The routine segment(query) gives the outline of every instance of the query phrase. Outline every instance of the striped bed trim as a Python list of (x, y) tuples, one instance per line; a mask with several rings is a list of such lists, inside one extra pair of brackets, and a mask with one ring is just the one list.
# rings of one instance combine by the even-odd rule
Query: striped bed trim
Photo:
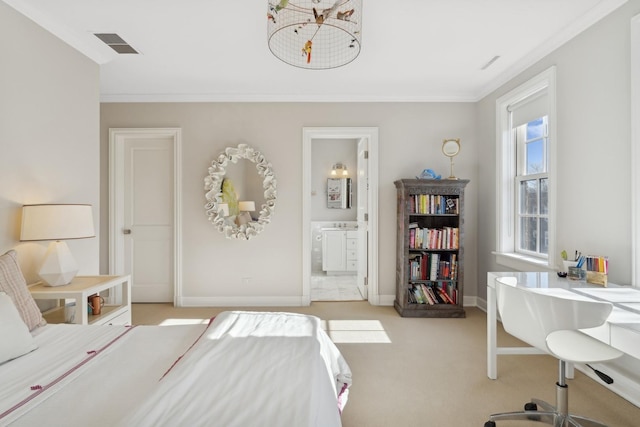
[(174, 361), (167, 371), (165, 372), (159, 380), (160, 381), (165, 378), (165, 377), (181, 360), (200, 340), (207, 330), (208, 330), (215, 318), (215, 316), (211, 318), (210, 318), (207, 326), (202, 332), (194, 341), (188, 349)]
[(7, 416), (16, 410), (22, 407), (57, 384), (89, 362), (136, 327), (137, 326), (130, 326), (124, 331), (98, 350), (92, 350), (87, 352), (87, 357), (64, 373), (46, 385), (33, 385), (30, 387), (33, 393), (12, 407), (0, 414), (0, 420)]

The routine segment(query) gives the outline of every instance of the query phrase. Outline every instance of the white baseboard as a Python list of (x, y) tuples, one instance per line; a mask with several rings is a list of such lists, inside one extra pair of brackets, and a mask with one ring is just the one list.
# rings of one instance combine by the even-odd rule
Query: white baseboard
[(394, 301), (395, 299), (395, 295), (380, 295), (379, 298), (378, 305), (381, 306), (393, 306)]
[(308, 306), (304, 302), (302, 296), (298, 297), (180, 297), (178, 300), (178, 306), (183, 307), (262, 307), (274, 307), (281, 306), (285, 307)]
[[(178, 300), (178, 306), (185, 307), (254, 307), (265, 306), (269, 307), (280, 306), (309, 306), (302, 297), (180, 297)], [(395, 295), (379, 295), (377, 305), (382, 306), (393, 306)], [(463, 306), (468, 307), (475, 307), (479, 301), (477, 297), (472, 296), (470, 297), (464, 297)], [(486, 310), (486, 302), (485, 304), (485, 312)]]

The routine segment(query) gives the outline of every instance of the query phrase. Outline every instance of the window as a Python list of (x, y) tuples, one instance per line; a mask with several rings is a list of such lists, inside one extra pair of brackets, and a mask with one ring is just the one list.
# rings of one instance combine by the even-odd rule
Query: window
[(496, 254), (498, 263), (515, 269), (530, 270), (531, 264), (552, 269), (555, 252), (555, 181), (555, 68), (553, 67), (496, 100), (497, 136), (496, 140), (497, 164), (497, 241)]
[(515, 251), (528, 255), (546, 258), (548, 254), (548, 147), (548, 116), (545, 115), (515, 128), (516, 159), (515, 194), (517, 208), (515, 212), (516, 238)]

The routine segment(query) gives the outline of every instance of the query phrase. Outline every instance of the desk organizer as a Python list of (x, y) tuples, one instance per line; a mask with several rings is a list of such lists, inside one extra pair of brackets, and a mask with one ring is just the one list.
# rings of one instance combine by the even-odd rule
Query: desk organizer
[(587, 283), (599, 285), (606, 287), (607, 285), (607, 274), (602, 272), (591, 271), (587, 271), (586, 274), (586, 279)]
[(598, 256), (587, 256), (584, 263), (586, 264), (587, 273), (586, 278), (587, 283), (599, 285), (607, 287), (608, 261), (608, 257)]

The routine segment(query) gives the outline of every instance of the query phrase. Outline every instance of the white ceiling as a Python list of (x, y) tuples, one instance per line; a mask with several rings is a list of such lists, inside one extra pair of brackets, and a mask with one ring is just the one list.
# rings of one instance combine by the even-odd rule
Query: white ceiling
[[(3, 0), (10, 5), (100, 64), (100, 89), (102, 102), (165, 101), (476, 101), (625, 2), (618, 0), (363, 0), (362, 52), (352, 63), (336, 69), (319, 71), (299, 69), (283, 63), (271, 54), (266, 41), (267, 0)], [(138, 55), (118, 55), (92, 35), (99, 32), (116, 33), (142, 54)], [(497, 54), (501, 57), (485, 71), (480, 69)]]

